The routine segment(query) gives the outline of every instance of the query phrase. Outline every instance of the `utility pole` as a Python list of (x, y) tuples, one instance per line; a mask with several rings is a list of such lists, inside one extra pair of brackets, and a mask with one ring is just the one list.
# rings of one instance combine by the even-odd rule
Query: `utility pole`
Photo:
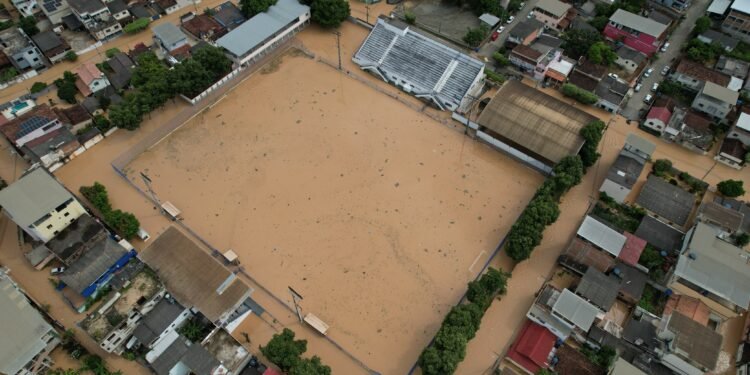
[(336, 35), (337, 39), (338, 60), (338, 69), (341, 70), (342, 70), (341, 50), (340, 43), (340, 37), (341, 33), (339, 31), (335, 31), (334, 34)]
[(369, 25), (369, 13), (371, 0), (366, 0), (365, 5), (366, 3), (366, 21)]
[(161, 204), (152, 187), (152, 181), (144, 172), (140, 172), (141, 177), (145, 184), (149, 193), (150, 194), (152, 199), (160, 209), (160, 212), (164, 212), (164, 210), (161, 206)]
[(301, 324), (303, 321), (299, 305), (299, 300), (302, 300), (303, 298), (300, 294), (295, 291), (291, 286), (288, 286), (289, 291), (292, 296), (292, 298), (295, 310), (297, 315), (300, 322)]

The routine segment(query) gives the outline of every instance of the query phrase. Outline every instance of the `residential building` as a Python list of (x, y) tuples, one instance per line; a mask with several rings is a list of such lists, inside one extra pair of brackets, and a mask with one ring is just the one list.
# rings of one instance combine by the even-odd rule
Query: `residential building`
[(637, 156), (630, 152), (622, 150), (615, 161), (608, 171), (606, 177), (599, 190), (619, 203), (623, 203), (626, 199), (637, 181), (645, 166), (645, 160)]
[(558, 0), (539, 0), (533, 9), (534, 14), (534, 18), (543, 23), (546, 28), (551, 28), (560, 31), (566, 30), (570, 25), (570, 20), (575, 17), (568, 17), (568, 13), (573, 9), (571, 5)]
[(623, 150), (630, 152), (636, 155), (644, 160), (650, 160), (656, 148), (655, 144), (630, 132), (626, 138)]
[(114, 36), (122, 32), (122, 27), (119, 22), (115, 19), (107, 6), (101, 0), (66, 0), (69, 4), (73, 12), (76, 17), (92, 35), (96, 40), (105, 40)]
[(109, 232), (94, 218), (87, 214), (83, 214), (44, 245), (49, 255), (54, 257), (67, 267), (73, 265), (84, 253), (90, 249), (97, 243), (104, 240), (109, 236)]
[[(244, 66), (254, 62), (303, 29), (310, 21), (310, 8), (294, 0), (280, 0), (267, 11), (256, 15), (246, 22), (217, 40), (217, 44), (225, 49), (237, 66)], [(391, 67), (392, 63), (386, 63), (385, 60), (392, 60), (394, 56), (389, 56), (390, 49), (376, 49), (375, 55), (379, 53), (383, 60), (379, 65), (378, 60), (370, 60), (370, 56), (367, 51), (373, 49), (371, 40), (379, 40), (388, 41), (401, 45), (409, 42), (418, 44), (430, 49), (438, 56), (442, 56), (440, 62), (445, 63), (446, 53), (453, 50), (412, 31), (407, 27), (386, 23), (382, 18), (377, 21), (375, 26), (354, 57), (354, 61), (364, 69), (372, 71), (377, 75), (382, 75), (379, 70), (390, 71), (392, 76), (397, 76), (404, 81), (409, 81), (404, 71), (397, 73), (398, 67)], [(416, 86), (414, 91), (421, 92), (418, 88), (424, 88), (420, 82), (410, 82)], [(412, 59), (421, 52), (411, 49)], [(416, 62), (406, 57), (405, 66)], [(224, 23), (214, 16), (220, 24), (229, 29)], [(467, 56), (459, 60), (474, 60)], [(436, 104), (442, 108), (444, 104)]]
[(540, 63), (544, 56), (538, 51), (526, 45), (519, 44), (510, 51), (509, 58), (510, 63), (515, 66), (524, 73), (531, 73), (533, 77), (536, 66)]
[(649, 111), (643, 124), (646, 127), (656, 131), (661, 134), (665, 129), (669, 123), (672, 116), (672, 112), (666, 107), (659, 107), (653, 106)]
[(47, 242), (82, 215), (85, 214), (85, 210), (72, 194), (68, 191), (44, 169), (38, 167), (4, 189), (0, 190), (0, 205), (7, 216), (12, 220), (33, 239), (42, 242)]
[(56, 107), (54, 110), (60, 119), (70, 128), (71, 132), (77, 133), (92, 124), (93, 120), (91, 116), (84, 107), (79, 104), (76, 104), (70, 107), (64, 108)]
[(561, 55), (557, 60), (551, 61), (547, 67), (544, 78), (544, 82), (547, 86), (554, 87), (559, 87), (568, 81), (568, 78), (572, 71), (576, 63), (576, 61)]
[(129, 12), (127, 4), (122, 0), (112, 0), (108, 2), (107, 1), (106, 5), (113, 18), (122, 24), (128, 21), (131, 17), (131, 13)]
[(663, 316), (670, 316), (673, 312), (677, 312), (704, 326), (709, 326), (710, 323), (711, 311), (709, 307), (699, 299), (683, 295), (672, 294), (668, 299), (662, 313)]
[(592, 63), (584, 58), (582, 57), (574, 68), (569, 77), (569, 82), (577, 86), (582, 89), (589, 91), (593, 93), (602, 79), (607, 76), (607, 70), (604, 66)]
[(107, 236), (102, 239), (97, 238), (86, 244), (87, 248), (81, 253), (80, 257), (73, 262), (59, 277), (64, 284), (66, 291), (69, 290), (85, 298), (95, 295), (99, 289), (105, 287), (110, 280), (112, 274), (127, 264), (136, 255), (134, 250), (129, 251), (109, 236)]
[(704, 115), (691, 109), (685, 110), (681, 108), (676, 108), (667, 126), (662, 134), (663, 138), (679, 144), (687, 149), (706, 155), (712, 146), (714, 141), (714, 135), (711, 129), (711, 120)]
[(579, 228), (577, 232), (577, 236), (596, 246), (597, 248), (611, 254), (614, 258), (618, 257), (628, 239), (623, 234), (591, 216), (587, 215)]
[(726, 137), (722, 143), (719, 151), (714, 159), (726, 165), (736, 169), (740, 169), (743, 167), (747, 153), (746, 147), (740, 139)]
[(38, 163), (52, 172), (61, 167), (64, 163), (85, 151), (76, 137), (67, 126), (50, 131), (45, 135), (35, 139), (25, 144), (21, 151), (25, 158), (32, 163)]
[(232, 2), (228, 1), (221, 4), (213, 9), (212, 16), (219, 24), (227, 30), (230, 31), (236, 28), (245, 22), (246, 20), (239, 8), (237, 8)]
[(583, 337), (590, 328), (600, 311), (597, 307), (567, 289), (560, 290), (549, 284), (544, 284), (537, 294), (536, 299), (527, 313), (527, 319), (547, 329), (561, 340), (565, 340), (573, 334)]
[(707, 10), (708, 15), (712, 18), (719, 19), (724, 19), (728, 12), (729, 8), (733, 0), (713, 0), (709, 6)]
[(540, 370), (549, 368), (551, 364), (557, 337), (545, 327), (530, 320), (526, 320), (520, 332), (508, 351), (506, 357), (507, 360), (531, 374), (537, 374)]
[(501, 19), (494, 15), (489, 13), (483, 13), (483, 14), (479, 16), (479, 20), (490, 29), (494, 29), (501, 21)]
[(723, 341), (722, 335), (712, 329), (700, 324), (678, 312), (674, 312), (664, 318), (666, 327), (661, 329), (660, 337), (669, 337), (665, 345), (661, 362), (667, 367), (678, 373), (690, 374), (697, 373), (705, 373), (713, 371), (717, 364)]
[(650, 278), (643, 270), (643, 266), (638, 264), (638, 259), (645, 248), (646, 244), (644, 240), (625, 232), (628, 237), (628, 242), (618, 258), (614, 268), (608, 275), (609, 277), (619, 281), (619, 287), (617, 294), (619, 299), (631, 305), (637, 305), (642, 298), (646, 285)]
[(715, 70), (727, 75), (740, 79), (744, 80), (747, 76), (750, 71), (750, 63), (745, 61), (723, 55), (721, 55), (715, 66)]
[(728, 13), (721, 25), (721, 30), (726, 33), (746, 42), (750, 42), (750, 0), (735, 0), (731, 5)]
[(50, 354), (60, 343), (59, 334), (44, 318), (36, 306), (32, 304), (23, 291), (10, 277), (7, 269), (0, 269), (0, 326), (4, 332), (0, 337), (0, 373), (12, 375), (41, 374), (54, 367)]
[(106, 61), (111, 71), (107, 71), (105, 75), (112, 86), (119, 91), (129, 87), (129, 84), (135, 64), (124, 52), (118, 52)]
[(604, 30), (604, 34), (609, 40), (618, 41), (622, 40), (624, 44), (649, 56), (653, 55), (660, 47), (666, 36), (667, 27), (659, 22), (628, 12), (622, 9), (618, 9), (610, 18)]
[(37, 0), (11, 0), (12, 5), (17, 9), (20, 14), (24, 17), (32, 16), (39, 11)]
[(670, 77), (673, 80), (694, 91), (699, 91), (706, 82), (711, 82), (722, 87), (727, 87), (731, 81), (730, 76), (706, 67), (703, 64), (683, 58), (671, 74)]
[(146, 354), (146, 360), (151, 366), (154, 372), (158, 375), (193, 374), (224, 374), (228, 373), (228, 369), (223, 366), (220, 362), (198, 343), (193, 343), (183, 336), (175, 334), (167, 344), (166, 348), (157, 348)]
[(155, 0), (153, 4), (154, 4), (160, 9), (163, 14), (170, 14), (176, 12), (180, 7), (177, 1), (175, 0)]
[[(404, 24), (386, 22), (383, 18), (379, 18), (374, 28), (353, 57), (353, 61), (363, 69), (434, 105), (441, 110), (465, 112), (481, 91), (484, 84), (484, 63), (414, 31)], [(284, 15), (297, 20), (277, 24), (282, 28), (284, 24), (302, 28), (309, 18), (309, 8), (299, 4), (294, 0), (280, 0), (275, 11), (273, 6), (268, 12), (257, 15), (241, 26), (218, 40), (218, 44), (228, 50), (239, 64), (245, 64), (258, 56), (268, 44), (294, 32), (292, 28), (282, 29), (281, 33), (266, 42), (260, 42), (260, 50), (249, 50), (255, 43), (246, 44), (249, 38), (240, 36), (256, 28), (261, 19), (268, 17), (274, 18)], [(274, 31), (266, 29), (267, 33), (256, 35), (258, 40)], [(287, 8), (288, 2), (295, 2), (294, 6)]]
[(40, 68), (45, 66), (43, 54), (34, 44), (30, 38), (19, 28), (15, 27), (11, 27), (0, 32), (0, 45), (2, 53), (8, 58), (13, 66), (20, 72), (32, 69)]
[(697, 36), (697, 39), (705, 43), (709, 44), (713, 44), (715, 43), (719, 45), (727, 52), (732, 52), (739, 42), (739, 40), (735, 38), (714, 30), (710, 29), (702, 33)]
[(599, 98), (595, 106), (612, 113), (618, 113), (621, 107), (624, 103), (630, 91), (630, 88), (628, 84), (612, 76), (608, 76), (600, 80), (593, 92)]
[(233, 273), (214, 258), (202, 246), (175, 227), (171, 226), (151, 243), (149, 247), (139, 253), (140, 259), (154, 270), (175, 299), (188, 308), (195, 308), (215, 324), (225, 323), (236, 309), (241, 306), (250, 295), (252, 290)]
[(544, 24), (535, 18), (524, 20), (518, 23), (508, 32), (507, 43), (519, 44), (528, 46), (541, 35), (544, 29)]
[(723, 120), (736, 105), (739, 93), (730, 89), (718, 85), (712, 82), (706, 82), (695, 98), (691, 106), (695, 110), (708, 114), (716, 120)]
[(618, 357), (615, 362), (614, 365), (608, 375), (647, 375), (647, 374), (625, 360), (621, 357)]
[(167, 22), (156, 26), (152, 28), (154, 43), (167, 52), (172, 52), (188, 44), (188, 38), (178, 27), (171, 23)]
[(678, 17), (674, 15), (670, 12), (669, 14), (658, 10), (659, 9), (650, 9), (647, 16), (650, 19), (662, 24), (668, 27), (670, 27), (672, 24)]
[(680, 13), (685, 11), (691, 4), (691, 0), (653, 0), (654, 2), (669, 8), (674, 11)]
[(145, 315), (133, 332), (133, 336), (139, 343), (150, 350), (161, 340), (169, 336), (183, 325), (183, 323), (193, 316), (192, 312), (170, 297), (164, 297), (156, 304), (152, 310)]
[(40, 8), (45, 15), (53, 25), (59, 25), (63, 23), (63, 17), (71, 15), (72, 11), (69, 6), (66, 0), (41, 0), (37, 2), (40, 4)]
[(579, 133), (581, 128), (597, 118), (584, 111), (515, 80), (510, 80), (504, 84), (480, 114), (477, 128), (469, 127), (469, 134), (484, 141), (505, 152), (511, 153), (533, 167), (545, 172), (550, 172), (553, 166), (566, 156), (577, 154), (584, 142)]
[(743, 112), (741, 112), (735, 123), (727, 134), (727, 139), (736, 139), (742, 142), (746, 147), (750, 146), (750, 114)]
[(44, 31), (46, 32), (41, 32), (33, 36), (32, 39), (38, 48), (51, 63), (56, 63), (62, 60), (68, 52), (73, 50), (68, 43), (58, 35), (51, 31)]
[(636, 200), (636, 204), (671, 224), (681, 227), (685, 226), (695, 203), (695, 196), (691, 193), (677, 186), (671, 184), (662, 178), (652, 174), (648, 176), (647, 180)]
[(744, 217), (744, 214), (736, 210), (724, 206), (715, 202), (707, 202), (702, 204), (698, 211), (697, 220), (714, 227), (719, 233), (718, 235), (723, 238), (727, 238), (741, 230)]
[(542, 33), (532, 44), (528, 45), (519, 44), (512, 50), (509, 59), (512, 64), (518, 67), (521, 71), (529, 73), (535, 80), (541, 80), (545, 78), (548, 68), (551, 63), (562, 61), (562, 53), (561, 46), (563, 42), (561, 39), (548, 35)]
[(195, 38), (200, 40), (209, 41), (215, 41), (226, 33), (226, 29), (213, 18), (206, 14), (195, 14), (190, 12), (181, 17), (181, 25), (182, 29)]
[(27, 143), (33, 140), (46, 135), (53, 131), (63, 127), (64, 123), (49, 105), (45, 103), (34, 107), (29, 111), (16, 117), (12, 120), (0, 127), (0, 130), (6, 138), (18, 148), (22, 148)]
[(154, 12), (147, 8), (143, 5), (139, 3), (135, 3), (128, 6), (128, 10), (135, 20), (136, 19), (146, 18), (150, 19), (155, 16)]
[(611, 309), (615, 302), (620, 288), (621, 281), (613, 275), (611, 277), (592, 267), (586, 270), (575, 288), (575, 293), (600, 309), (601, 312), (605, 313)]
[(630, 74), (632, 74), (647, 61), (648, 57), (643, 53), (639, 51), (629, 47), (624, 44), (616, 50), (617, 57), (616, 64), (620, 66), (624, 69)]
[(677, 293), (699, 299), (711, 309), (716, 318), (722, 321), (735, 317), (746, 312), (750, 303), (750, 265), (743, 250), (718, 237), (719, 232), (710, 225), (698, 222), (688, 233), (673, 274), (669, 282), (669, 287)]
[(104, 89), (110, 85), (110, 83), (105, 75), (97, 67), (93, 62), (88, 61), (81, 64), (76, 68), (75, 72), (77, 76), (76, 86), (83, 96), (86, 97), (96, 93)]
[(647, 215), (643, 218), (638, 228), (635, 233), (636, 236), (645, 240), (655, 248), (661, 251), (665, 251), (670, 254), (675, 252), (681, 248), (684, 233), (665, 223), (651, 216)]

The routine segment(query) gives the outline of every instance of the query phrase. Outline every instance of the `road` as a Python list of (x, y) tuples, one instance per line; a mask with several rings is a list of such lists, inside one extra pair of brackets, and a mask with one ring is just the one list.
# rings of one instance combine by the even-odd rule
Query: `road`
[(535, 7), (539, 0), (526, 0), (523, 8), (518, 11), (514, 16), (514, 20), (509, 24), (502, 24), (505, 28), (498, 38), (497, 40), (488, 42), (481, 47), (478, 54), (491, 59), (492, 54), (504, 45), (510, 30), (519, 23), (527, 19), (526, 17), (531, 10)]
[(641, 82), (643, 87), (640, 92), (634, 93), (620, 113), (624, 117), (631, 120), (637, 120), (639, 117), (639, 112), (645, 105), (643, 100), (647, 94), (654, 94), (651, 90), (654, 83), (662, 81), (665, 77), (661, 75), (661, 70), (667, 65), (672, 66), (673, 60), (680, 55), (683, 44), (686, 43), (691, 31), (694, 26), (697, 19), (703, 15), (708, 4), (708, 0), (695, 0), (686, 13), (686, 19), (682, 21), (672, 33), (669, 39), (670, 46), (666, 52), (659, 53), (657, 59), (651, 63), (650, 67), (654, 69), (654, 73), (648, 78), (643, 77)]
[[(150, 28), (137, 34), (132, 35), (124, 34), (103, 44), (103, 46), (79, 56), (78, 60), (74, 62), (63, 61), (42, 72), (36, 77), (18, 83), (0, 91), (0, 103), (6, 102), (27, 93), (34, 82), (45, 82), (49, 84), (62, 75), (64, 71), (71, 71), (84, 62), (90, 61), (96, 63), (98, 63), (106, 59), (104, 54), (106, 50), (113, 48), (117, 48), (123, 51), (127, 51), (139, 43), (152, 44), (152, 34)], [(191, 11), (200, 11), (208, 7), (214, 7), (226, 1), (227, 0), (203, 0), (195, 6), (184, 7), (173, 13), (165, 16), (153, 22), (150, 27), (163, 23), (170, 22), (175, 24), (179, 24), (179, 19), (181, 15)]]

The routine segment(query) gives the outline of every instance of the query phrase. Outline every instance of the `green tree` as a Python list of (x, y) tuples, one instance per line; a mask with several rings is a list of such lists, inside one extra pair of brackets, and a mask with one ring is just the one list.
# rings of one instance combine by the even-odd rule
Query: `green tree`
[(476, 15), (480, 15), (485, 13), (489, 13), (493, 14), (496, 13), (499, 7), (499, 4), (497, 0), (468, 0), (469, 6)]
[(744, 233), (739, 233), (734, 236), (734, 240), (735, 244), (739, 247), (744, 247), (750, 243), (750, 234)]
[(580, 151), (579, 154), (584, 167), (587, 168), (595, 164), (600, 155), (597, 151), (600, 142), (602, 138), (605, 124), (602, 120), (596, 120), (589, 123), (582, 128), (581, 129), (579, 134), (581, 135), (585, 142)]
[(301, 355), (307, 350), (307, 340), (295, 340), (295, 332), (285, 327), (281, 333), (273, 335), (272, 339), (265, 346), (259, 347), (264, 356), (281, 368), (281, 370), (286, 372), (293, 368), (300, 360)]
[(98, 210), (103, 214), (109, 213), (112, 209), (110, 204), (107, 191), (105, 186), (98, 182), (94, 182), (93, 186), (81, 186), (78, 191)]
[(600, 32), (602, 32), (605, 28), (609, 21), (608, 17), (601, 16), (597, 16), (590, 20), (589, 24)]
[(109, 107), (111, 104), (111, 100), (109, 96), (103, 95), (99, 97), (98, 98), (99, 106), (102, 110), (106, 111)]
[(673, 167), (671, 161), (667, 159), (659, 159), (654, 162), (652, 168), (653, 173), (659, 176), (664, 176), (669, 173), (670, 173)]
[(413, 12), (407, 11), (404, 14), (404, 18), (407, 23), (413, 25), (416, 23), (416, 16)]
[(463, 38), (463, 41), (467, 44), (472, 47), (478, 47), (487, 36), (488, 32), (488, 28), (484, 25), (477, 28), (469, 29)]
[(518, 12), (521, 8), (521, 6), (522, 0), (510, 0), (507, 7), (507, 11), (513, 13)]
[(638, 263), (644, 266), (650, 270), (656, 269), (662, 267), (660, 266), (664, 263), (664, 259), (658, 250), (654, 248), (651, 245), (647, 245), (639, 258)]
[(453, 374), (459, 362), (456, 357), (450, 353), (445, 353), (434, 346), (430, 346), (423, 351), (419, 358), (418, 362), (423, 374), (426, 375), (436, 375)]
[(42, 82), (36, 82), (31, 86), (30, 91), (32, 94), (41, 92), (42, 91), (47, 88), (48, 85), (46, 83)]
[(5, 69), (0, 72), (0, 82), (6, 82), (11, 80), (16, 77), (19, 73), (18, 70), (13, 67), (12, 67)]
[(140, 18), (126, 25), (123, 29), (124, 32), (128, 34), (134, 34), (138, 33), (147, 29), (150, 22), (150, 18)]
[(102, 133), (104, 133), (111, 129), (112, 125), (109, 119), (102, 115), (96, 115), (93, 119), (93, 123), (96, 128)]
[(75, 51), (71, 51), (73, 50), (69, 51), (64, 55), (64, 59), (67, 61), (71, 62), (75, 62), (78, 58), (78, 56)]
[(331, 368), (328, 366), (323, 364), (318, 356), (314, 356), (309, 359), (300, 359), (294, 367), (289, 371), (289, 375), (331, 375)]
[(107, 58), (111, 58), (115, 55), (121, 52), (118, 48), (111, 48), (106, 50), (105, 54)]
[(617, 59), (617, 54), (612, 50), (610, 46), (605, 43), (601, 41), (593, 44), (589, 48), (587, 55), (588, 59), (595, 64), (608, 66), (614, 63)]
[(276, 4), (277, 0), (239, 0), (240, 9), (245, 17), (250, 18), (260, 13), (265, 12), (272, 6)]
[(709, 29), (711, 25), (711, 19), (707, 16), (701, 16), (695, 21), (695, 25), (692, 31), (693, 35), (697, 35), (701, 34)]
[(578, 29), (571, 29), (562, 34), (563, 43), (562, 47), (566, 55), (572, 58), (577, 59), (588, 54), (590, 48), (594, 44), (603, 40), (601, 35), (595, 31)]
[(732, 198), (741, 196), (745, 194), (742, 180), (737, 180), (727, 179), (729, 180), (722, 181), (717, 184), (717, 190), (724, 196)]
[(36, 24), (36, 20), (34, 16), (29, 16), (21, 18), (18, 22), (18, 26), (29, 36), (37, 35), (40, 31)]
[(68, 71), (65, 71), (62, 78), (57, 79), (54, 83), (58, 89), (57, 94), (59, 98), (71, 104), (75, 104), (76, 100), (75, 96), (77, 92), (77, 88), (75, 84), (76, 80), (76, 75)]
[(570, 83), (567, 83), (562, 85), (561, 91), (564, 95), (572, 98), (580, 103), (590, 105), (594, 104), (598, 101), (598, 97), (593, 93), (586, 90), (582, 89), (575, 85)]
[(130, 130), (134, 130), (138, 128), (142, 120), (142, 116), (140, 110), (130, 102), (127, 101), (120, 104), (112, 106), (109, 111), (109, 118), (113, 125), (119, 128)]
[(499, 67), (504, 67), (509, 65), (510, 64), (510, 60), (504, 55), (499, 52), (495, 52), (492, 56), (496, 63)]
[(473, 338), (480, 327), (481, 321), (484, 311), (477, 303), (468, 303), (454, 306), (446, 317), (443, 322), (443, 326), (448, 326), (455, 327), (462, 331), (463, 335), (469, 340)]
[(232, 61), (225, 55), (219, 47), (208, 46), (198, 50), (193, 56), (192, 58), (199, 63), (202, 67), (210, 72), (213, 81), (217, 80), (229, 73), (232, 69)]
[(345, 0), (315, 0), (311, 6), (311, 17), (313, 21), (326, 28), (334, 28), (339, 26), (350, 14), (350, 8), (349, 3)]
[(82, 358), (82, 363), (83, 365), (82, 370), (86, 370), (90, 371), (96, 375), (109, 375), (109, 371), (108, 371), (104, 362), (100, 356), (96, 355), (88, 355)]

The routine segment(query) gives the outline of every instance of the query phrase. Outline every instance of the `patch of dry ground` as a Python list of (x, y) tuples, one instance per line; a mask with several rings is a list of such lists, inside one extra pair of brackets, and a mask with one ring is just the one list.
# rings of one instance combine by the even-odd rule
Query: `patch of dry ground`
[(234, 249), (247, 271), (279, 297), (288, 301), (287, 285), (303, 294), (302, 311), (315, 313), (332, 327), (328, 334), (371, 367), (385, 374), (407, 372), (426, 343), (432, 338), (448, 308), (457, 301), (534, 192), (543, 177), (516, 162), (319, 63), (305, 58), (289, 56), (271, 72), (254, 76), (222, 100), (128, 165), (129, 178), (140, 185), (139, 171), (147, 171), (160, 198), (174, 203), (183, 213), (185, 222), (219, 249)]

